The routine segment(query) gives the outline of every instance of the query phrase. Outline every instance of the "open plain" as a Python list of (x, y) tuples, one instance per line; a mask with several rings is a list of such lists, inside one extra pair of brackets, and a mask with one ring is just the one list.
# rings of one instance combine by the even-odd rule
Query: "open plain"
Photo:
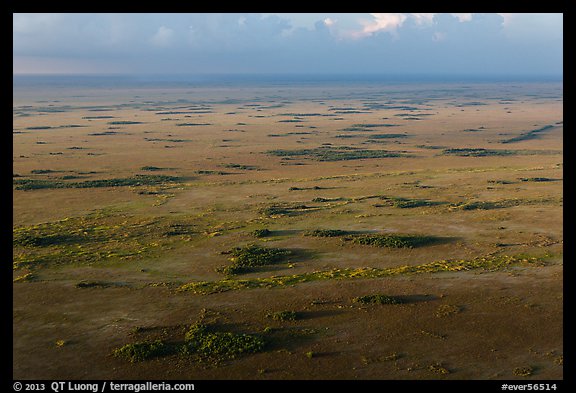
[(548, 379), (563, 379), (563, 221), (563, 98), (562, 83), (255, 83), (226, 84), (146, 85), (14, 84), (13, 107), (13, 375), (14, 379)]

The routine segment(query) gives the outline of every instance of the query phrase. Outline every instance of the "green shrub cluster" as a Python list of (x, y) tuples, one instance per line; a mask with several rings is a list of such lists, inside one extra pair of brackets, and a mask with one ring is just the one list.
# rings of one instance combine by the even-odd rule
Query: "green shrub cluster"
[(277, 321), (293, 321), (298, 320), (300, 316), (297, 312), (293, 311), (285, 310), (287, 311), (282, 311), (274, 312), (267, 314), (267, 317)]
[(183, 342), (169, 344), (161, 340), (139, 342), (125, 345), (113, 351), (113, 356), (124, 358), (133, 363), (159, 357), (177, 354), (187, 356), (196, 355), (200, 360), (221, 361), (235, 358), (240, 355), (261, 352), (265, 347), (264, 338), (254, 335), (215, 331), (212, 326), (196, 323), (186, 331)]
[(214, 360), (220, 360), (233, 359), (240, 355), (260, 352), (265, 348), (265, 343), (264, 339), (256, 335), (240, 334), (229, 332), (223, 332), (215, 331), (209, 326), (198, 323), (191, 326), (185, 335), (185, 342), (180, 351), (183, 354), (195, 354), (203, 358)]
[(248, 245), (244, 247), (237, 247), (230, 251), (232, 264), (221, 269), (225, 274), (240, 274), (250, 272), (256, 267), (270, 265), (284, 260), (293, 254), (291, 250), (276, 248), (269, 248), (256, 245)]
[(135, 175), (134, 177), (126, 178), (101, 179), (97, 180), (89, 180), (78, 182), (68, 182), (48, 180), (28, 179), (19, 179), (13, 180), (17, 190), (52, 189), (59, 188), (89, 188), (112, 187), (138, 186), (157, 185), (165, 183), (171, 183), (181, 181), (179, 177), (164, 175)]
[(351, 241), (356, 244), (376, 246), (378, 247), (397, 248), (412, 248), (422, 246), (435, 242), (439, 239), (433, 236), (417, 235), (407, 235), (385, 234), (368, 234), (351, 237)]
[(527, 151), (519, 150), (493, 149), (477, 148), (451, 148), (447, 149), (444, 149), (442, 153), (444, 155), (451, 155), (469, 157), (501, 156), (506, 156), (524, 154), (529, 154)]
[(311, 209), (311, 207), (306, 205), (273, 205), (264, 208), (260, 210), (261, 213), (269, 217), (287, 215), (294, 215), (306, 210)]
[(265, 229), (257, 229), (252, 232), (252, 234), (254, 237), (261, 238), (269, 236), (271, 233), (272, 232), (268, 229), (264, 228)]
[(396, 296), (392, 296), (380, 294), (376, 294), (372, 295), (367, 295), (354, 298), (353, 301), (358, 303), (365, 304), (399, 304), (404, 303), (402, 299)]
[(125, 125), (138, 124), (142, 124), (142, 122), (136, 121), (111, 121), (106, 124), (115, 125)]
[(316, 148), (308, 149), (285, 150), (283, 149), (271, 150), (267, 152), (267, 154), (281, 157), (303, 157), (320, 161), (336, 161), (362, 159), (379, 158), (408, 157), (410, 156), (404, 153), (385, 150), (369, 150), (343, 146), (339, 147), (329, 147), (325, 146)]
[(387, 202), (386, 205), (375, 205), (376, 207), (387, 206), (392, 206), (398, 208), (412, 208), (429, 206), (433, 206), (441, 204), (441, 202), (438, 202), (420, 199), (412, 199), (400, 197), (386, 197), (384, 196), (379, 198)]
[(350, 233), (347, 231), (335, 229), (314, 229), (316, 230), (311, 230), (304, 232), (304, 236), (323, 237), (335, 237), (347, 235)]
[(142, 342), (124, 345), (123, 347), (116, 349), (113, 353), (114, 356), (124, 358), (133, 363), (142, 361), (168, 354), (168, 348), (165, 343), (159, 340), (151, 342)]

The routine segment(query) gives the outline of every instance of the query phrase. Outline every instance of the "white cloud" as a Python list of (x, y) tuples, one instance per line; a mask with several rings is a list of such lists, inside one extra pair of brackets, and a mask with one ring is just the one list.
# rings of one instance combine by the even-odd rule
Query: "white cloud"
[(174, 34), (174, 30), (164, 26), (160, 26), (150, 41), (154, 46), (164, 47), (169, 46), (173, 40)]
[(472, 20), (472, 13), (451, 13), (451, 15), (455, 17), (461, 22), (467, 22)]
[(433, 13), (412, 13), (408, 15), (419, 25), (423, 25), (426, 24), (428, 25), (433, 23), (434, 16), (437, 14)]
[(374, 20), (368, 21), (361, 21), (363, 28), (359, 31), (354, 31), (350, 33), (350, 36), (354, 38), (360, 38), (370, 36), (379, 31), (385, 31), (395, 33), (397, 28), (401, 26), (407, 18), (406, 14), (398, 13), (370, 13)]
[(327, 26), (331, 26), (335, 24), (336, 22), (336, 20), (334, 20), (328, 17), (323, 20), (323, 23)]

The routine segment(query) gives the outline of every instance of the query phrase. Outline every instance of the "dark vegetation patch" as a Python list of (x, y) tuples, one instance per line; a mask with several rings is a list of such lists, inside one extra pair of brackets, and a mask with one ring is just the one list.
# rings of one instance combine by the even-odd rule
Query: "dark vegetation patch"
[(376, 131), (372, 129), (374, 128), (387, 127), (393, 127), (400, 126), (396, 124), (382, 123), (370, 123), (368, 124), (354, 124), (349, 127), (344, 128), (340, 131), (351, 132), (369, 132)]
[(77, 288), (107, 288), (112, 286), (113, 284), (107, 282), (99, 281), (81, 281), (74, 286)]
[(183, 355), (188, 355), (197, 356), (200, 360), (217, 361), (215, 362), (237, 358), (242, 355), (261, 352), (265, 349), (266, 343), (262, 337), (257, 335), (243, 334), (219, 331), (213, 326), (198, 323), (191, 326), (185, 334), (185, 343), (179, 348), (179, 352)]
[(431, 201), (422, 199), (413, 199), (401, 197), (390, 197), (382, 196), (379, 198), (387, 202), (384, 204), (376, 204), (373, 206), (378, 207), (389, 206), (397, 208), (410, 208), (423, 207), (434, 206), (444, 204), (444, 202)]
[(118, 121), (111, 121), (106, 124), (113, 125), (128, 125), (139, 124), (143, 124), (143, 122), (137, 121), (125, 121), (122, 120)]
[(171, 237), (173, 236), (192, 235), (198, 232), (194, 229), (194, 226), (190, 224), (172, 223), (170, 224), (169, 224), (167, 228), (163, 234), (165, 236)]
[(290, 187), (289, 190), (290, 191), (311, 190), (318, 190), (331, 189), (334, 187), (325, 187), (317, 186), (313, 186), (311, 187)]
[(260, 210), (262, 214), (268, 217), (283, 216), (292, 216), (307, 212), (307, 211), (317, 209), (313, 207), (302, 204), (279, 204), (266, 207)]
[(552, 125), (547, 125), (540, 128), (531, 131), (525, 132), (518, 136), (505, 140), (504, 140), (500, 142), (504, 144), (517, 142), (527, 140), (535, 139), (540, 137), (541, 133), (543, 133), (552, 129), (556, 126)]
[(276, 321), (295, 321), (302, 318), (301, 317), (301, 316), (298, 312), (289, 310), (284, 310), (286, 311), (280, 311), (268, 313), (265, 317), (270, 318)]
[(399, 134), (395, 133), (397, 134), (373, 134), (369, 135), (369, 138), (372, 139), (384, 139), (403, 138), (407, 138), (410, 136), (407, 134)]
[(444, 149), (441, 155), (451, 155), (467, 157), (474, 157), (497, 156), (506, 156), (524, 154), (519, 150), (493, 149), (477, 148), (451, 148), (449, 149)]
[(329, 202), (346, 201), (350, 199), (340, 197), (334, 198), (327, 198), (321, 197), (317, 197), (312, 199), (312, 202), (322, 203)]
[(263, 247), (256, 245), (246, 245), (248, 246), (234, 248), (228, 252), (231, 256), (230, 260), (232, 264), (219, 269), (223, 273), (231, 275), (248, 273), (254, 271), (254, 268), (270, 265), (285, 261), (289, 257), (295, 255), (292, 251), (287, 249)]
[(144, 171), (159, 171), (167, 169), (168, 168), (164, 168), (153, 166), (144, 166), (140, 168), (140, 169)]
[(87, 135), (94, 136), (100, 136), (117, 135), (126, 134), (128, 133), (113, 131), (105, 131), (101, 132), (90, 133)]
[(369, 109), (379, 109), (398, 110), (413, 111), (421, 109), (413, 106), (399, 105), (387, 103), (366, 103), (363, 105)]
[(143, 361), (162, 356), (165, 356), (171, 353), (169, 346), (160, 340), (158, 340), (151, 342), (139, 342), (131, 344), (127, 344), (120, 348), (114, 350), (113, 354), (114, 356), (124, 358), (133, 363)]
[(482, 106), (487, 105), (487, 104), (483, 102), (471, 101), (472, 102), (459, 103), (454, 106), (458, 107), (475, 106)]
[(213, 113), (213, 111), (209, 110), (195, 110), (193, 111), (167, 111), (157, 112), (154, 114), (159, 115), (169, 115), (188, 114), (204, 114)]
[(300, 119), (283, 119), (285, 120), (280, 120), (277, 122), (282, 123), (300, 123), (304, 121)]
[(144, 140), (151, 142), (169, 142), (178, 143), (189, 142), (192, 141), (188, 139), (168, 138), (149, 138), (145, 137)]
[(32, 126), (24, 128), (27, 130), (38, 130), (53, 129), (72, 128), (86, 127), (85, 125), (71, 124), (67, 125), (53, 126)]
[(252, 230), (252, 235), (257, 238), (261, 238), (270, 236), (272, 232), (268, 229), (265, 228), (261, 229), (257, 229), (253, 231)]
[(243, 170), (258, 170), (259, 168), (255, 166), (249, 165), (245, 165), (241, 164), (229, 163), (231, 164), (227, 164), (221, 165), (226, 168), (227, 168)]
[(330, 114), (314, 113), (280, 113), (282, 114), (278, 114), (278, 116), (292, 116), (301, 117), (324, 116), (334, 116)]
[(411, 157), (412, 156), (402, 152), (398, 152), (385, 150), (369, 150), (343, 146), (341, 147), (330, 147), (325, 146), (321, 147), (309, 149), (285, 150), (281, 149), (268, 151), (267, 154), (286, 158), (295, 157), (301, 157), (321, 161), (337, 161), (361, 159), (382, 158)]
[(426, 149), (439, 150), (448, 148), (446, 146), (434, 145), (417, 145), (414, 147)]
[(20, 190), (50, 189), (63, 188), (89, 188), (112, 187), (141, 186), (149, 186), (175, 183), (183, 180), (179, 177), (164, 175), (142, 175), (138, 174), (129, 178), (120, 178), (93, 180), (89, 180), (78, 182), (66, 182), (54, 180), (22, 179), (13, 180), (13, 184), (16, 185), (15, 189)]
[(456, 203), (450, 206), (451, 209), (470, 210), (488, 210), (504, 208), (512, 207), (521, 205), (524, 201), (517, 199), (509, 199), (511, 200), (491, 201), (472, 201)]
[(337, 110), (333, 112), (336, 114), (367, 114), (372, 113), (371, 111), (353, 110)]
[(488, 183), (495, 184), (507, 185), (508, 184), (513, 184), (518, 183), (513, 181), (507, 180), (500, 180), (496, 179), (498, 180), (488, 180)]
[(226, 360), (231, 360), (239, 357), (264, 351), (269, 344), (262, 336), (254, 334), (237, 333), (223, 330), (214, 324), (204, 324), (199, 322), (192, 325), (185, 331), (184, 340), (170, 343), (158, 340), (126, 345), (114, 351), (115, 356), (124, 357), (132, 362), (141, 361), (168, 355), (179, 355), (180, 357), (203, 363), (207, 362), (217, 364)]
[(229, 175), (234, 173), (222, 171), (208, 170), (197, 170), (193, 173), (204, 175)]
[(405, 302), (401, 297), (379, 294), (375, 294), (373, 295), (367, 295), (354, 298), (352, 302), (360, 303), (365, 305), (374, 304), (378, 304), (382, 305), (387, 304), (401, 304)]
[(82, 119), (86, 119), (90, 120), (95, 119), (108, 119), (115, 118), (115, 116), (103, 115), (101, 116), (86, 116), (82, 117)]
[(370, 140), (376, 140), (393, 139), (406, 138), (410, 136), (407, 134), (399, 134), (395, 133), (397, 134), (339, 134), (334, 137), (337, 138), (347, 139), (352, 138), (367, 138)]
[(315, 230), (311, 230), (304, 232), (303, 236), (322, 237), (336, 237), (349, 235), (350, 233), (351, 232), (337, 229), (313, 229)]
[(562, 179), (549, 178), (543, 177), (532, 177), (530, 178), (519, 178), (521, 181), (526, 182), (544, 182), (561, 181)]
[(522, 367), (518, 367), (514, 368), (513, 373), (516, 376), (528, 377), (533, 375), (534, 369), (530, 366), (520, 366)]
[(30, 171), (31, 174), (46, 174), (59, 172), (61, 171), (57, 171), (48, 169), (35, 169)]
[(425, 246), (435, 244), (444, 240), (435, 236), (421, 235), (381, 234), (365, 234), (351, 237), (346, 239), (356, 244), (390, 248), (412, 248)]

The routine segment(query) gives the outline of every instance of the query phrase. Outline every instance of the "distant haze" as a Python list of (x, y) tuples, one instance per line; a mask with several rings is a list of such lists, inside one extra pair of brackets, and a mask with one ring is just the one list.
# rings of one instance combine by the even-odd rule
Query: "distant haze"
[(481, 14), (469, 13), (447, 14), (416, 13), (332, 14), (13, 14), (13, 74), (128, 74), (132, 75), (229, 74), (302, 74), (333, 75), (342, 74), (467, 76), (486, 77), (503, 75), (519, 77), (561, 77), (563, 72), (563, 14)]

